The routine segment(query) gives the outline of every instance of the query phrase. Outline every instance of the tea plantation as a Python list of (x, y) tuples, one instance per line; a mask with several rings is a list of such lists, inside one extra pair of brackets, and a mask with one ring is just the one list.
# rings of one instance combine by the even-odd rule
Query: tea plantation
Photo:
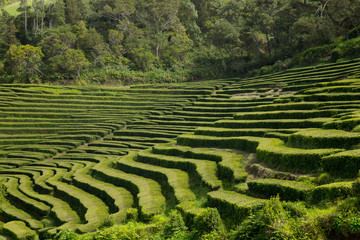
[[(249, 216), (265, 206), (271, 198), (278, 195), (280, 200), (302, 204), (312, 211), (324, 211), (328, 208), (335, 208), (359, 194), (356, 182), (360, 168), (360, 81), (356, 74), (360, 73), (360, 59), (344, 62), (289, 70), (277, 73), (244, 79), (230, 79), (174, 84), (137, 85), (129, 88), (53, 86), (45, 85), (0, 85), (0, 179), (7, 190), (6, 200), (1, 205), (1, 237), (16, 239), (51, 238), (62, 229), (69, 229), (79, 233), (92, 232), (111, 222), (117, 224), (135, 216), (138, 221), (149, 222), (154, 216), (176, 209), (181, 213), (187, 226), (191, 228), (196, 217), (209, 208), (216, 208), (228, 229), (233, 229)], [(358, 236), (360, 229), (350, 230), (347, 237)]]

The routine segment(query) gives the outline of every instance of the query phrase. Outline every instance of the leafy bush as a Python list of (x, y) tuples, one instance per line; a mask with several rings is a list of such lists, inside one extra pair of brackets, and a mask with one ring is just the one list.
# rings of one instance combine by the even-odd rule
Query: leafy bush
[(315, 188), (311, 193), (311, 200), (316, 203), (323, 201), (332, 201), (338, 199), (342, 199), (353, 196), (354, 195), (352, 187), (352, 182), (335, 182), (337, 183), (333, 183), (319, 186)]
[(269, 197), (279, 195), (282, 200), (295, 201), (301, 200), (305, 200), (309, 195), (313, 185), (294, 181), (283, 180), (271, 179), (259, 179), (248, 182), (249, 190), (265, 197)]
[(334, 181), (334, 180), (330, 175), (329, 173), (325, 173), (321, 174), (317, 179), (317, 182), (319, 185), (328, 184)]
[(66, 229), (59, 231), (54, 237), (53, 239), (56, 240), (74, 240), (78, 239), (78, 235), (74, 232), (68, 229)]
[(208, 234), (214, 231), (219, 231), (223, 228), (223, 224), (219, 213), (216, 208), (207, 208), (207, 209), (195, 217), (193, 227), (192, 225), (193, 233), (192, 232), (193, 236), (194, 239), (198, 239), (202, 236), (206, 234)]
[(175, 210), (172, 210), (169, 215), (170, 219), (167, 223), (164, 228), (163, 234), (166, 239), (171, 238), (172, 238), (172, 236), (180, 235), (182, 233), (186, 233), (187, 229), (187, 228), (185, 225), (185, 223), (179, 211)]
[(273, 198), (265, 204), (264, 208), (260, 210), (256, 213), (247, 218), (232, 234), (231, 239), (234, 240), (263, 239), (290, 239), (292, 232), (288, 230), (289, 224), (290, 216), (289, 212), (284, 209), (280, 201), (279, 197), (275, 197), (277, 198)]
[(126, 220), (129, 221), (137, 221), (138, 219), (138, 210), (135, 208), (129, 208), (126, 212)]

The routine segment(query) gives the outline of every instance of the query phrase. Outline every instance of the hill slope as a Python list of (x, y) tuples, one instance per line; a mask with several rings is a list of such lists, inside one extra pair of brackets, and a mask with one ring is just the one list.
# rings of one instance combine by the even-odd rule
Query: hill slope
[[(271, 197), (278, 195), (282, 201), (303, 202), (312, 207), (298, 212), (294, 219), (307, 218), (316, 211), (329, 211), (323, 217), (331, 222), (339, 213), (335, 209), (342, 204), (341, 199), (351, 199), (356, 193), (353, 183), (360, 169), (358, 149), (360, 138), (358, 131), (360, 102), (360, 79), (350, 77), (360, 72), (360, 59), (352, 61), (291, 70), (247, 79), (233, 79), (166, 85), (140, 85), (125, 89), (28, 85), (1, 85), (0, 116), (0, 177), (7, 190), (8, 202), (1, 204), (3, 227), (2, 234), (20, 239), (34, 234), (46, 238), (65, 228), (82, 233), (94, 231), (110, 221), (121, 223), (136, 208), (140, 221), (149, 221), (156, 215), (174, 208), (181, 212), (188, 227), (209, 207), (216, 208), (229, 229), (233, 229), (251, 214), (268, 205)], [(344, 228), (340, 234), (355, 236), (359, 231)], [(322, 228), (317, 237), (328, 235), (333, 230)], [(334, 203), (325, 209), (317, 209), (324, 203)], [(347, 219), (345, 215), (343, 222), (347, 227)], [(293, 207), (289, 207), (290, 211), (298, 211)], [(295, 236), (299, 233), (288, 231)], [(299, 224), (300, 229), (307, 226)]]

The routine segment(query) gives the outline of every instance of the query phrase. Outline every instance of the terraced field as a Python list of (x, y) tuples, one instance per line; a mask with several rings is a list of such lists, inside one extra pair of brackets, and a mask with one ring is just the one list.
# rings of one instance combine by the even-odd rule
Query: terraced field
[[(2, 235), (22, 240), (34, 234), (46, 239), (65, 227), (81, 233), (93, 231), (110, 221), (121, 223), (132, 211), (138, 211), (140, 221), (148, 221), (152, 216), (176, 208), (184, 214), (187, 225), (191, 226), (194, 217), (208, 207), (216, 207), (224, 219), (231, 219), (234, 226), (252, 211), (261, 208), (269, 198), (278, 194), (283, 201), (306, 201), (313, 204), (352, 196), (353, 182), (360, 170), (360, 81), (354, 75), (360, 72), (360, 59), (342, 63), (288, 70), (284, 72), (245, 79), (231, 79), (179, 84), (134, 86), (130, 88), (63, 87), (32, 85), (0, 85), (0, 178), (7, 189), (7, 201), (1, 205)], [(338, 181), (325, 184), (318, 180), (325, 171)]]

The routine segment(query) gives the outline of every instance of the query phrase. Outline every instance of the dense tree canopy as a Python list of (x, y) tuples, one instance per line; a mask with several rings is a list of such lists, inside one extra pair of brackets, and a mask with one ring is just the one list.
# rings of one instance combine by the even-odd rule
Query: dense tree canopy
[[(101, 73), (106, 69), (121, 72), (127, 71), (136, 72), (158, 71), (167, 72), (184, 72), (192, 69), (189, 77), (194, 78), (205, 75), (207, 67), (216, 74), (237, 74), (242, 72), (244, 63), (256, 63), (260, 65), (286, 59), (309, 48), (360, 36), (360, 2), (356, 0), (335, 1), (331, 0), (146, 0), (55, 0), (51, 1), (41, 0), (21, 0), (18, 9), (19, 14), (15, 16), (3, 11), (0, 17), (0, 37), (1, 81), (6, 81), (10, 75), (21, 81), (48, 81), (62, 79), (76, 79)], [(13, 55), (26, 48), (36, 55), (27, 57)], [(1, 1), (0, 5), (6, 5), (15, 1)], [(30, 65), (36, 68), (29, 72)], [(22, 77), (14, 72), (21, 72)]]

